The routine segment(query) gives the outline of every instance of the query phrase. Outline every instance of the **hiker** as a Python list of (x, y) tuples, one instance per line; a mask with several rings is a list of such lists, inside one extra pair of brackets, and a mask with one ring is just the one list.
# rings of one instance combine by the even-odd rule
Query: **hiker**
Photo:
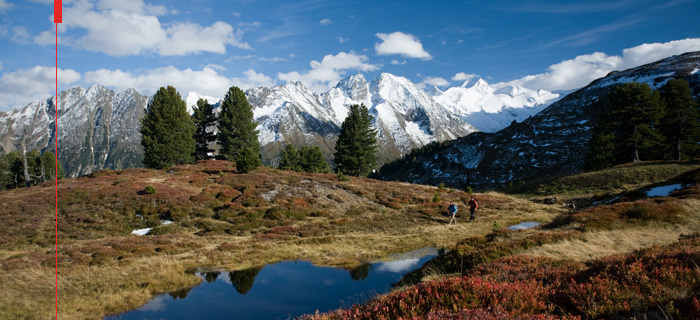
[(474, 214), (478, 207), (478, 204), (475, 197), (472, 197), (468, 204), (470, 208), (470, 212), (471, 214), (469, 222), (470, 220), (470, 222), (474, 220), (475, 219), (475, 215)]
[(451, 215), (451, 218), (448, 224), (449, 225), (453, 223), (453, 221), (456, 226), (456, 214), (458, 210), (456, 205), (452, 202), (451, 202), (447, 210)]

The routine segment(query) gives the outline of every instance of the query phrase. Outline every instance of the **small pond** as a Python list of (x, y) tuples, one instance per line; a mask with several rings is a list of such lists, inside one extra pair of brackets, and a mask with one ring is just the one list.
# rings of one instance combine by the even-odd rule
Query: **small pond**
[(391, 284), (396, 282), (405, 274), (419, 267), (436, 255), (436, 249), (421, 250), (396, 257), (394, 261), (366, 264), (352, 270), (337, 268), (316, 266), (306, 261), (287, 261), (256, 268), (231, 272), (215, 272), (197, 273), (204, 281), (196, 287), (160, 295), (138, 309), (114, 316), (108, 316), (104, 320), (131, 319), (287, 319), (309, 313), (329, 311), (363, 302), (376, 295), (390, 292)]
[(541, 224), (537, 222), (521, 222), (521, 223), (514, 225), (509, 226), (508, 228), (511, 230), (517, 230), (528, 229), (536, 227)]

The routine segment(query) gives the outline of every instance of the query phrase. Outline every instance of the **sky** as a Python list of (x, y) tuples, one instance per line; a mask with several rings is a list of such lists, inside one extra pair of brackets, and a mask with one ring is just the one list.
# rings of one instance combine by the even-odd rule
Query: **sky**
[[(405, 77), (427, 90), (436, 86), (442, 90), (481, 78), (497, 86), (517, 84), (530, 89), (569, 90), (582, 87), (614, 70), (623, 70), (689, 51), (700, 51), (700, 0), (622, 0), (538, 1), (516, 0), (486, 1), (416, 1), (346, 0), (342, 1), (174, 0), (63, 0), (63, 23), (58, 24), (58, 48), (59, 90), (101, 84), (119, 92), (132, 87), (142, 94), (151, 95), (163, 86), (173, 85), (184, 98), (189, 92), (221, 98), (233, 84), (243, 89), (284, 84), (289, 81), (300, 81), (316, 93), (325, 92), (343, 78), (362, 73), (369, 82), (383, 71)], [(55, 95), (56, 26), (53, 22), (53, 0), (0, 0), (0, 111), (6, 111)]]

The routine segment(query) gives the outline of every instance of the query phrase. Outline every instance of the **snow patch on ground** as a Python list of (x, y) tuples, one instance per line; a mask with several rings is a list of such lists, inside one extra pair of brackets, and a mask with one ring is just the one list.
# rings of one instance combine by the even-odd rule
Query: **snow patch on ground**
[[(131, 234), (133, 234), (141, 236), (147, 235), (153, 228), (145, 228), (141, 229), (137, 229), (132, 231)], [(174, 222), (169, 220), (163, 220), (165, 221), (161, 221), (161, 225), (166, 225), (171, 224)]]
[(674, 185), (661, 186), (653, 188), (646, 192), (647, 196), (650, 197), (665, 197), (669, 196), (669, 194), (675, 191), (683, 188), (683, 184), (672, 184)]

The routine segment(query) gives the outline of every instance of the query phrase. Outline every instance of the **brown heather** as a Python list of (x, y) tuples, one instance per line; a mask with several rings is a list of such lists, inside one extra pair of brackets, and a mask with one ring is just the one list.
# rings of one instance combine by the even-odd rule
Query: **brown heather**
[[(191, 287), (200, 281), (191, 270), (237, 270), (290, 259), (303, 259), (318, 264), (351, 268), (365, 262), (380, 260), (392, 253), (404, 252), (428, 246), (452, 250), (441, 258), (449, 268), (433, 268), (421, 276), (443, 277), (447, 274), (466, 273), (471, 269), (520, 254), (548, 257), (534, 260), (558, 266), (571, 264), (580, 267), (579, 262), (556, 262), (563, 258), (586, 260), (590, 257), (626, 253), (648, 246), (674, 243), (681, 233), (699, 232), (700, 192), (697, 173), (686, 174), (684, 182), (696, 185), (674, 193), (673, 197), (659, 200), (639, 200), (572, 211), (560, 204), (546, 205), (525, 199), (492, 192), (475, 194), (480, 204), (476, 222), (466, 223), (467, 201), (472, 195), (461, 191), (425, 186), (358, 178), (340, 181), (336, 174), (312, 174), (261, 168), (247, 174), (238, 174), (231, 163), (224, 161), (201, 161), (194, 165), (177, 166), (169, 170), (128, 169), (121, 171), (104, 170), (81, 178), (61, 180), (59, 186), (59, 316), (63, 319), (94, 319), (136, 308), (157, 294)], [(38, 187), (0, 192), (0, 308), (0, 319), (52, 319), (55, 287), (54, 218), (54, 188), (52, 182)], [(550, 227), (523, 231), (492, 230), (495, 221), (504, 226), (525, 221), (538, 221)], [(489, 313), (483, 307), (472, 310), (414, 315), (431, 318), (441, 317), (466, 318)], [(461, 215), (456, 226), (448, 226), (445, 211), (450, 201), (459, 205)], [(672, 234), (644, 242), (636, 234), (664, 234)], [(130, 235), (132, 229), (153, 228), (149, 236)], [(505, 293), (520, 287), (499, 286)], [(157, 192), (145, 193), (146, 186), (152, 186)], [(161, 225), (161, 220), (172, 220), (173, 224)], [(537, 303), (532, 310), (546, 311)], [(534, 280), (523, 278), (526, 287)], [(559, 317), (532, 317), (540, 320)], [(628, 244), (619, 244), (626, 236)], [(439, 201), (433, 202), (437, 191)]]

